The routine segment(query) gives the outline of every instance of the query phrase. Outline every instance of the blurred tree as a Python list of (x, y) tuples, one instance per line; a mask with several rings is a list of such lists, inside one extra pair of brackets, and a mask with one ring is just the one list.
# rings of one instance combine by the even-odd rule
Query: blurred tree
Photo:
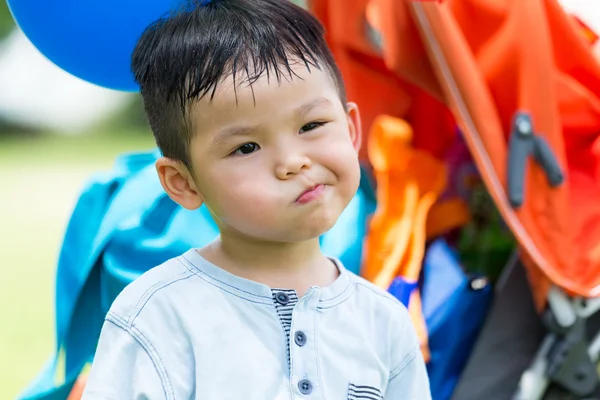
[(124, 132), (128, 132), (135, 135), (140, 134), (146, 135), (151, 134), (144, 112), (141, 97), (137, 94), (133, 94), (129, 103), (113, 116), (97, 126), (95, 130), (107, 132), (113, 132), (117, 134), (121, 134)]
[(6, 1), (0, 1), (0, 41), (13, 29), (14, 25), (14, 20), (13, 20), (7, 5)]

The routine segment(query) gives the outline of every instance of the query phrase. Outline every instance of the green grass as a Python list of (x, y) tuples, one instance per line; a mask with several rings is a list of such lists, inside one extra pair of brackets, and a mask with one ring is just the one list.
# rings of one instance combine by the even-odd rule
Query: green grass
[(0, 399), (14, 399), (38, 372), (52, 352), (54, 343), (54, 277), (57, 258), (65, 228), (73, 206), (84, 183), (94, 172), (109, 169), (117, 155), (126, 151), (144, 150), (154, 147), (150, 133), (130, 132), (66, 137), (49, 135), (34, 137), (30, 135), (0, 136), (0, 254), (1, 258), (0, 295), (0, 310), (4, 319), (0, 331)]

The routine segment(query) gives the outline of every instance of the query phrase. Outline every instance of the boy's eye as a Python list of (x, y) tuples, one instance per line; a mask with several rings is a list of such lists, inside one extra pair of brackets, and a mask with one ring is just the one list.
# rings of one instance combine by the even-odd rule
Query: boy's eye
[(258, 144), (254, 143), (246, 143), (236, 149), (233, 154), (236, 155), (245, 155), (250, 154), (254, 152), (259, 149), (259, 148)]
[(313, 130), (325, 124), (324, 122), (312, 122), (307, 124), (306, 124), (300, 129), (300, 133), (305, 133), (305, 132)]

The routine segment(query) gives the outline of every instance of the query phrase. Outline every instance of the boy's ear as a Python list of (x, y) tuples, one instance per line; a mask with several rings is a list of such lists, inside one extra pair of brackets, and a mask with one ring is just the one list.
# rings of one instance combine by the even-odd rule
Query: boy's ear
[(171, 199), (183, 207), (189, 210), (194, 210), (199, 208), (203, 203), (203, 198), (197, 187), (192, 175), (184, 164), (178, 161), (165, 157), (161, 157), (154, 163), (162, 186)]
[(362, 124), (358, 107), (356, 103), (350, 102), (347, 105), (347, 114), (349, 130), (352, 142), (354, 147), (357, 151), (360, 149), (362, 142)]

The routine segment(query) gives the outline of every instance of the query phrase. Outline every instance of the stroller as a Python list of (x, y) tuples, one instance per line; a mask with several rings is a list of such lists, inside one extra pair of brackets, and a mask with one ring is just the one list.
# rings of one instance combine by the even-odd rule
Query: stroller
[[(598, 385), (596, 366), (598, 358), (598, 301), (594, 299), (600, 289), (598, 247), (600, 207), (599, 154), (600, 110), (597, 95), (600, 83), (600, 65), (592, 52), (593, 37), (554, 0), (504, 1), (464, 0), (435, 2), (379, 0), (353, 2), (352, 8), (341, 1), (313, 1), (314, 9), (328, 27), (330, 41), (349, 86), (349, 95), (365, 106), (367, 125), (382, 113), (405, 118), (414, 130), (412, 146), (442, 160), (458, 136), (463, 138), (491, 198), (518, 243), (518, 257), (511, 258), (496, 285), (496, 298), (452, 397), (457, 399), (492, 398), (538, 399), (543, 398), (582, 398), (593, 395)], [(415, 281), (414, 268), (399, 262), (394, 271)], [(393, 166), (374, 167), (381, 180), (392, 181)], [(382, 263), (376, 264), (366, 275), (377, 280)], [(382, 211), (389, 218), (403, 221), (391, 211)], [(379, 234), (386, 235), (386, 226), (381, 226)], [(379, 282), (384, 286), (389, 283), (389, 278)]]
[[(599, 330), (600, 252), (600, 162), (600, 98), (600, 66), (581, 27), (553, 0), (456, 0), (434, 1), (390, 0), (313, 0), (307, 5), (326, 27), (328, 41), (346, 81), (348, 96), (360, 103), (364, 125), (371, 131), (367, 146), (362, 150), (363, 180), (357, 194), (336, 225), (321, 241), (325, 253), (340, 258), (346, 266), (394, 294), (408, 307), (421, 339), (421, 349), (427, 359), (434, 399), (571, 399), (600, 398), (596, 366), (600, 350)], [(96, 176), (83, 191), (69, 223), (58, 264), (56, 311), (56, 355), (20, 398), (27, 399), (79, 399), (105, 313), (122, 288), (146, 270), (194, 246), (201, 246), (216, 237), (217, 230), (206, 209), (186, 212), (165, 196), (152, 166), (157, 153), (123, 155), (109, 173)], [(467, 273), (456, 232), (473, 230), (476, 215), (497, 215), (493, 242), (503, 247), (484, 262), (495, 267), (481, 269), (481, 257)], [(483, 235), (477, 232), (462, 241), (463, 250)]]

